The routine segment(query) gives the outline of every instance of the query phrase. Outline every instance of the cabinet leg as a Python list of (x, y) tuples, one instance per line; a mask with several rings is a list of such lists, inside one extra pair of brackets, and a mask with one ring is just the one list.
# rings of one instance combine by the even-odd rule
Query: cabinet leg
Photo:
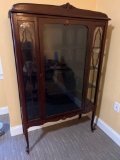
[(23, 135), (25, 135), (24, 126), (23, 127)]
[(79, 114), (79, 118), (77, 119), (81, 119), (82, 115), (83, 114)]
[(28, 155), (29, 153), (29, 143), (28, 132), (26, 128), (24, 131), (24, 133), (25, 137), (27, 146), (26, 147), (26, 151)]
[(94, 121), (95, 113), (93, 110), (92, 114), (91, 127), (91, 128), (92, 133), (95, 129)]

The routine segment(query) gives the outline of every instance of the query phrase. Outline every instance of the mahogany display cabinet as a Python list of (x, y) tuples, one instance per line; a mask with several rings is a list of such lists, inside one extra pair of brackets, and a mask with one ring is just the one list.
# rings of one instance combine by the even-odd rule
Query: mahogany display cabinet
[(64, 5), (60, 6), (46, 5), (40, 4), (18, 3), (13, 6), (9, 13), (12, 31), (12, 35), (14, 47), (14, 51), (18, 83), (20, 102), (23, 130), (27, 144), (26, 150), (29, 154), (28, 127), (41, 125), (47, 122), (63, 119), (77, 115), (79, 115), (79, 119), (83, 113), (84, 114), (92, 111), (91, 130), (94, 130), (94, 119), (97, 103), (100, 80), (106, 35), (109, 18), (105, 13), (86, 10), (76, 8), (68, 3)]

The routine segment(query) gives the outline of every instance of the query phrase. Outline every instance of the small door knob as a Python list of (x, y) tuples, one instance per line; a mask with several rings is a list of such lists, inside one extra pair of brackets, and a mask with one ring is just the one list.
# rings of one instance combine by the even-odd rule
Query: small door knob
[(63, 24), (68, 25), (70, 24), (70, 21), (69, 20), (65, 20), (65, 23)]

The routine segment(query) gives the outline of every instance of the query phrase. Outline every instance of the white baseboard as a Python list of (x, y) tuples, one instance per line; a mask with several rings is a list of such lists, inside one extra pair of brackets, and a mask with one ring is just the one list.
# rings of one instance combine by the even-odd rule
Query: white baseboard
[(11, 136), (15, 136), (23, 133), (23, 130), (22, 125), (17, 125), (19, 126), (11, 127), (10, 125), (10, 130)]
[[(78, 117), (78, 115), (70, 118), (65, 119), (67, 120), (61, 120), (54, 122), (49, 122), (44, 124), (40, 126), (29, 127), (31, 128), (28, 129), (28, 132), (31, 131), (38, 129), (40, 129), (44, 127), (50, 126), (56, 124), (67, 121), (74, 119), (77, 119)], [(15, 136), (23, 133), (23, 130), (22, 125), (17, 125), (19, 126), (11, 127), (10, 126), (10, 130), (11, 136)]]
[(7, 106), (5, 107), (1, 107), (0, 110), (0, 115), (8, 114), (9, 112), (8, 111), (8, 107)]
[(0, 74), (0, 80), (3, 80), (4, 78), (3, 74)]
[(103, 121), (99, 118), (95, 117), (95, 121), (94, 121), (100, 129), (106, 133), (119, 147), (120, 145), (120, 135), (116, 132)]

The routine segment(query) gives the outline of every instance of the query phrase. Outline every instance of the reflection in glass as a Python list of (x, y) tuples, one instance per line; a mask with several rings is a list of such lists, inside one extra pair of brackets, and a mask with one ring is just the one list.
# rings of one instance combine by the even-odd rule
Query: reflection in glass
[(98, 73), (99, 61), (100, 57), (101, 45), (103, 32), (103, 28), (101, 27), (96, 27), (94, 31), (93, 43), (92, 48), (91, 64), (90, 68), (89, 77), (88, 91), (87, 95), (87, 99), (90, 99), (85, 101), (87, 101), (87, 104), (88, 106), (95, 102), (95, 95), (96, 89), (97, 77)]
[(48, 116), (79, 109), (82, 108), (82, 98), (83, 80), (84, 74), (85, 56), (86, 52), (87, 34), (88, 30), (86, 26), (80, 25), (70, 25), (66, 26), (61, 24), (46, 24), (44, 25), (43, 34), (44, 62), (45, 77), (45, 81), (46, 89), (45, 87), (46, 99), (46, 115)]
[(35, 119), (39, 117), (38, 100), (37, 80), (36, 65), (36, 60), (35, 47), (34, 30), (34, 24), (31, 22), (25, 22), (19, 21), (19, 32), (21, 48), (22, 57), (22, 61), (23, 73), (24, 81), (25, 95), (27, 110), (27, 114), (28, 120), (30, 120)]

